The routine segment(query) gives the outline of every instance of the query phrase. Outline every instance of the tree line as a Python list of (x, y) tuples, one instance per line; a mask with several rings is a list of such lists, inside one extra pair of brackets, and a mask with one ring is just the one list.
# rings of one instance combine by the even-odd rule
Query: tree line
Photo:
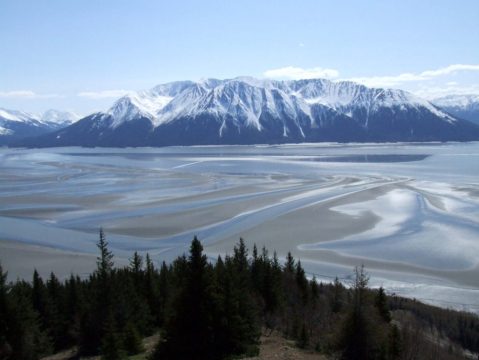
[(142, 338), (160, 332), (160, 339), (150, 359), (230, 359), (258, 355), (260, 336), (268, 336), (274, 331), (294, 341), (298, 347), (322, 353), (332, 358), (353, 359), (461, 359), (466, 349), (476, 353), (479, 349), (479, 318), (472, 314), (437, 308), (402, 298), (387, 296), (382, 288), (368, 289), (368, 277), (363, 267), (355, 267), (352, 283), (347, 288), (336, 279), (333, 283), (320, 283), (314, 278), (308, 279), (300, 261), (288, 254), (283, 264), (276, 254), (254, 246), (251, 253), (241, 238), (230, 254), (209, 262), (200, 241), (195, 237), (188, 252), (169, 264), (163, 263), (157, 268), (148, 254), (144, 258), (135, 251), (128, 267), (116, 268), (104, 234), (100, 229), (96, 270), (86, 280), (73, 275), (61, 282), (53, 273), (44, 281), (35, 270), (31, 282), (21, 280), (7, 284), (7, 273), (0, 267), (0, 359), (37, 359), (74, 346), (78, 349), (76, 357), (99, 355), (106, 360), (124, 359), (144, 351)]

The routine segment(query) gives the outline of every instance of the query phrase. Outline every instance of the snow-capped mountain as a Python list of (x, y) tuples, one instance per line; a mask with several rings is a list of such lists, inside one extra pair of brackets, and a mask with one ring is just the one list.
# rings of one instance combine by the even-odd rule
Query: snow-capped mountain
[(479, 124), (479, 95), (451, 95), (444, 97), (433, 99), (432, 103), (451, 114), (457, 117)]
[(42, 115), (38, 115), (25, 112), (0, 108), (0, 145), (4, 145), (23, 138), (40, 135), (60, 129), (72, 124), (75, 121), (79, 119), (78, 115), (68, 112), (63, 112), (55, 110), (49, 110)]
[(62, 127), (68, 126), (77, 121), (81, 118), (80, 116), (75, 113), (67, 111), (61, 111), (53, 109), (49, 109), (41, 115), (40, 120), (44, 123), (49, 123), (56, 124)]
[(243, 144), (332, 141), (416, 141), (479, 140), (479, 127), (467, 121), (460, 120), (427, 101), (403, 90), (369, 88), (352, 82), (333, 82), (321, 79), (290, 81), (279, 81), (242, 77), (228, 80), (209, 79), (197, 82), (187, 81), (175, 82), (157, 86), (150, 90), (127, 95), (117, 100), (108, 111), (91, 115), (64, 129), (23, 143), (29, 146), (63, 146), (72, 145), (95, 146), (151, 146), (217, 144)]

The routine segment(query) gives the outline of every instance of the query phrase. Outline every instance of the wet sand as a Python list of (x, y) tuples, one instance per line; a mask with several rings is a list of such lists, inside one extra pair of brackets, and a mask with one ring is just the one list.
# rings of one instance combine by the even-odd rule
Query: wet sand
[(103, 226), (119, 264), (126, 264), (133, 251), (149, 252), (157, 262), (169, 260), (186, 251), (193, 236), (198, 235), (210, 257), (231, 252), (241, 236), (251, 248), (253, 243), (277, 252), (281, 258), (289, 251), (303, 262), (308, 272), (331, 277), (351, 273), (354, 266), (364, 264), (374, 279), (417, 298), (436, 290), (459, 305), (453, 293), (457, 286), (471, 299), (479, 288), (479, 182), (479, 144), (463, 145), (371, 145), (304, 145), (269, 147), (220, 147), (141, 149), (116, 149), (106, 152), (95, 149), (0, 150), (0, 260), (12, 278), (21, 277), (30, 278), (34, 267), (44, 274), (54, 271), (60, 276), (68, 276), (72, 272), (86, 274), (95, 267), (97, 232)]

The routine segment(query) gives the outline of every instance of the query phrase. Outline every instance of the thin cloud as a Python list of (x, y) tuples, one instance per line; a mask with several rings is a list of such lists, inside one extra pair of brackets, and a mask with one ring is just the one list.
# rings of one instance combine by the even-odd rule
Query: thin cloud
[(442, 97), (453, 94), (454, 95), (479, 95), (479, 85), (462, 86), (456, 83), (445, 86), (433, 86), (429, 87), (423, 86), (416, 90), (411, 91), (418, 96), (422, 97), (429, 100), (433, 100)]
[(132, 91), (119, 89), (120, 90), (113, 90), (93, 91), (81, 92), (77, 94), (77, 96), (82, 97), (93, 99), (115, 98), (121, 97), (128, 94), (132, 93)]
[(435, 70), (431, 70), (425, 71), (421, 73), (421, 76), (428, 78), (431, 78), (446, 75), (452, 74), (461, 71), (479, 71), (479, 65), (454, 64), (446, 67), (437, 69)]
[(58, 98), (63, 96), (56, 94), (38, 94), (33, 91), (29, 90), (15, 90), (13, 91), (0, 91), (0, 97), (3, 98), (23, 98), (29, 99), (48, 98)]
[(454, 64), (445, 67), (432, 70), (427, 70), (417, 74), (413, 73), (405, 73), (393, 76), (383, 76), (361, 77), (355, 77), (343, 80), (354, 81), (370, 87), (392, 87), (399, 86), (406, 83), (421, 82), (435, 79), (439, 77), (450, 75), (459, 72), (479, 72), (479, 65), (472, 64), (468, 65), (466, 64)]
[(292, 79), (296, 80), (301, 79), (324, 78), (329, 79), (334, 79), (338, 77), (339, 73), (337, 70), (318, 67), (308, 69), (304, 69), (299, 67), (288, 66), (286, 67), (268, 70), (263, 73), (263, 76), (267, 78), (284, 79)]

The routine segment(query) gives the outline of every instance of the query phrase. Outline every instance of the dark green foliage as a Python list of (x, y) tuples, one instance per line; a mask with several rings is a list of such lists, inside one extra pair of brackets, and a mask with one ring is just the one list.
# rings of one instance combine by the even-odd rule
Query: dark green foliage
[(52, 352), (52, 346), (51, 341), (47, 334), (42, 328), (38, 313), (34, 309), (32, 305), (32, 288), (30, 284), (22, 281), (15, 284), (10, 290), (9, 295), (7, 320), (8, 328), (7, 341), (11, 348), (11, 354), (9, 359), (21, 359), (32, 360), (37, 359)]
[(129, 322), (126, 326), (124, 331), (123, 338), (123, 347), (128, 355), (132, 355), (140, 353), (144, 351), (142, 340), (140, 333), (132, 322)]
[(375, 300), (375, 305), (377, 308), (381, 316), (386, 322), (390, 322), (391, 320), (391, 316), (388, 303), (387, 297), (382, 287), (381, 286), (378, 290)]
[(292, 252), (288, 252), (286, 259), (285, 267), (285, 271), (290, 273), (294, 273), (295, 265), (295, 261), (291, 253)]
[(104, 324), (104, 335), (101, 342), (101, 356), (102, 360), (120, 360), (126, 358), (126, 353), (123, 349), (123, 345), (121, 337), (118, 332), (113, 315), (110, 313), (107, 318)]
[(100, 254), (97, 260), (97, 270), (98, 274), (102, 279), (106, 279), (111, 272), (114, 264), (112, 258), (113, 260), (113, 254), (108, 248), (108, 243), (105, 236), (103, 229), (100, 229), (99, 236), (99, 241), (97, 244), (98, 250), (99, 248)]
[(299, 338), (297, 342), (297, 346), (304, 349), (305, 348), (309, 345), (309, 334), (306, 328), (305, 324), (303, 324), (301, 328), (301, 330)]
[(354, 280), (352, 288), (353, 292), (353, 301), (348, 312), (345, 317), (339, 337), (339, 348), (342, 359), (377, 359), (382, 358), (384, 352), (383, 349), (385, 345), (378, 328), (382, 325), (378, 318), (377, 309), (372, 306), (368, 289), (367, 288), (369, 278), (365, 272), (363, 266), (355, 268)]
[(233, 257), (227, 257), (225, 262), (220, 258), (215, 269), (208, 263), (206, 257), (202, 252), (202, 246), (196, 237), (191, 244), (190, 254), (187, 260), (179, 258), (173, 265), (173, 272), (178, 286), (173, 302), (170, 315), (165, 324), (164, 340), (159, 345), (153, 358), (162, 359), (222, 359), (230, 355), (249, 353), (253, 354), (257, 352), (257, 343), (259, 336), (259, 325), (256, 320), (254, 309), (255, 305), (249, 297), (250, 281), (250, 273), (247, 250), (243, 241), (235, 248)]
[[(78, 346), (80, 355), (101, 355), (103, 359), (120, 359), (143, 351), (142, 338), (161, 331), (163, 335), (152, 359), (230, 359), (258, 353), (258, 341), (262, 327), (266, 336), (275, 331), (284, 334), (302, 348), (330, 353), (333, 357), (348, 359), (457, 359), (462, 357), (461, 346), (477, 352), (479, 346), (479, 319), (475, 315), (432, 307), (416, 301), (387, 296), (383, 289), (371, 290), (367, 288), (368, 278), (362, 267), (356, 268), (353, 286), (347, 289), (336, 279), (333, 284), (316, 283), (316, 278), (308, 280), (302, 264), (289, 253), (282, 267), (275, 252), (271, 258), (266, 248), (260, 250), (254, 245), (251, 258), (243, 238), (234, 248), (231, 256), (219, 257), (214, 265), (209, 263), (197, 238), (192, 241), (189, 255), (180, 256), (170, 264), (162, 263), (158, 270), (149, 255), (135, 252), (127, 268), (113, 268), (113, 257), (104, 234), (100, 230), (97, 269), (86, 279), (73, 276), (62, 282), (52, 273), (45, 282), (35, 270), (31, 284), (22, 280), (7, 285), (6, 275), (0, 265), (0, 359), (36, 359), (62, 349)], [(433, 336), (441, 337), (441, 341), (431, 341)]]
[(402, 343), (400, 331), (396, 325), (392, 325), (390, 329), (388, 343), (388, 358), (392, 360), (399, 359), (401, 354), (402, 347)]
[(332, 311), (335, 313), (339, 313), (341, 311), (343, 303), (343, 292), (344, 288), (342, 284), (340, 283), (338, 278), (336, 277), (334, 281), (334, 286), (333, 290), (334, 290), (332, 299), (331, 304)]
[(196, 237), (191, 244), (189, 256), (184, 273), (184, 282), (178, 290), (172, 315), (168, 320), (165, 327), (164, 340), (158, 347), (155, 357), (159, 359), (172, 359), (176, 358), (193, 359), (215, 359), (215, 331), (211, 311), (215, 304), (212, 291), (212, 275), (205, 256), (202, 252), (202, 246)]
[(429, 329), (434, 328), (441, 334), (463, 347), (475, 353), (479, 352), (479, 316), (468, 313), (455, 311), (450, 309), (443, 309), (422, 303), (414, 300), (397, 297), (389, 297), (389, 303), (392, 310), (406, 312), (416, 319), (420, 327)]
[(7, 338), (8, 333), (7, 316), (9, 312), (9, 308), (7, 306), (7, 285), (6, 283), (7, 275), (6, 271), (5, 274), (0, 263), (0, 359), (5, 359), (11, 354), (12, 350)]

